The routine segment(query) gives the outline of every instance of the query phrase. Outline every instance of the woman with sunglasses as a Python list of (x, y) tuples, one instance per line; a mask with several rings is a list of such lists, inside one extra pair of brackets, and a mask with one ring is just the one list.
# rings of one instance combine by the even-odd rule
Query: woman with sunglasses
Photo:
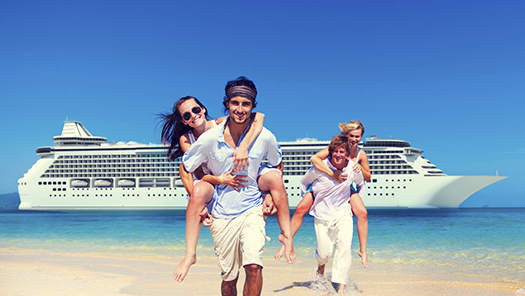
[[(205, 165), (201, 166), (193, 175), (187, 172), (182, 165), (179, 169), (180, 177), (189, 196), (186, 212), (186, 253), (184, 258), (173, 273), (175, 280), (182, 281), (190, 268), (196, 261), (196, 249), (201, 227), (201, 216), (205, 215), (205, 206), (211, 201), (215, 189), (214, 185), (225, 184), (234, 187), (238, 192), (238, 187), (244, 187), (242, 177), (233, 175), (232, 172), (244, 170), (248, 164), (248, 149), (263, 128), (264, 114), (260, 113), (251, 113), (251, 123), (245, 136), (236, 150), (234, 156), (234, 170), (220, 176), (210, 175)], [(214, 120), (210, 119), (204, 106), (199, 100), (191, 96), (187, 96), (178, 100), (173, 108), (173, 114), (163, 114), (159, 116), (163, 124), (161, 138), (164, 143), (169, 143), (168, 159), (173, 160), (183, 155), (196, 140), (205, 132), (225, 120), (227, 116)]]
[[(364, 133), (364, 126), (359, 120), (354, 120), (347, 123), (340, 123), (339, 127), (342, 133), (348, 136), (351, 153), (349, 157), (355, 164), (353, 168), (354, 172), (362, 172), (364, 180), (370, 182), (371, 176), (367, 154), (361, 149), (358, 146)], [(353, 214), (357, 217), (357, 230), (360, 243), (360, 249), (358, 253), (361, 259), (363, 267), (369, 267), (366, 250), (367, 242), (368, 228), (367, 211), (361, 196), (357, 192), (357, 188), (353, 187), (350, 198), (350, 202)], [(315, 198), (309, 189), (304, 195), (297, 207), (291, 221), (292, 234), (295, 235), (302, 223), (304, 215), (309, 212)], [(345, 181), (347, 176), (339, 171), (332, 171), (328, 166), (324, 164), (323, 160), (329, 156), (328, 147), (309, 158), (316, 169), (320, 170), (339, 182)], [(274, 255), (277, 260), (282, 256), (284, 249), (283, 247)]]

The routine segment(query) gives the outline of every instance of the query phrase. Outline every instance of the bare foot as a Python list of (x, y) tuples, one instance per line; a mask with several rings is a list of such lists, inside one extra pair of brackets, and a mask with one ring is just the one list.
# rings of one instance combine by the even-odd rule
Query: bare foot
[(359, 250), (358, 254), (361, 258), (362, 264), (365, 268), (368, 268), (370, 266), (368, 261), (366, 252), (361, 252), (363, 251)]
[(196, 256), (194, 255), (189, 258), (185, 257), (179, 264), (175, 269), (173, 272), (174, 280), (180, 282), (182, 282), (187, 274), (191, 265), (195, 264), (196, 262)]
[(285, 246), (283, 246), (285, 245), (281, 246), (279, 250), (275, 253), (274, 257), (277, 261), (278, 260), (283, 256), (285, 250)]
[(318, 265), (317, 274), (318, 275), (323, 276), (325, 271), (325, 265)]
[(288, 239), (286, 236), (281, 233), (278, 238), (278, 239), (284, 246), (285, 250), (284, 254), (286, 259), (289, 264), (293, 264), (294, 263), (296, 259), (296, 255), (293, 247), (293, 243), (292, 239)]
[(337, 294), (340, 295), (345, 295), (345, 294), (344, 290), (346, 285), (344, 284), (340, 284), (339, 283), (338, 288)]

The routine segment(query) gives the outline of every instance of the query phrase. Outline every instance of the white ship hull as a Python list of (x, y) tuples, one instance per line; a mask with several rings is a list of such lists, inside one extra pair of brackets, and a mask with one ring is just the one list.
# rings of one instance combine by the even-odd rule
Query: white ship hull
[[(111, 144), (107, 143), (105, 138), (91, 136), (79, 122), (66, 122), (62, 135), (54, 138), (57, 146), (37, 148), (37, 154), (42, 158), (19, 180), (20, 210), (70, 211), (97, 210), (155, 210), (186, 209), (188, 195), (178, 177), (179, 162), (168, 162), (165, 155), (165, 149), (160, 145), (147, 145), (134, 142)], [(368, 184), (363, 200), (367, 208), (456, 208), (471, 195), (481, 189), (504, 178), (499, 176), (449, 176), (444, 174), (422, 156), (422, 150), (410, 147), (410, 143), (397, 139), (384, 139), (372, 138), (362, 145), (368, 156), (372, 173), (372, 180)], [(301, 140), (294, 142), (282, 142), (284, 173), (283, 177), (291, 208), (295, 207), (301, 199), (300, 188), (300, 181), (305, 172), (311, 167), (309, 160), (310, 156), (328, 145), (328, 141)]]

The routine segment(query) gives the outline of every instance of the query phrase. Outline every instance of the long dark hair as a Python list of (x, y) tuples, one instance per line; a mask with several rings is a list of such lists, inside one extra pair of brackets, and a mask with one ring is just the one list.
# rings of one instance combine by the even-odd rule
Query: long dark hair
[(207, 110), (201, 102), (196, 98), (192, 96), (185, 96), (187, 97), (180, 98), (174, 105), (171, 113), (163, 113), (158, 115), (158, 118), (162, 124), (161, 141), (165, 144), (170, 144), (167, 152), (167, 156), (170, 161), (172, 161), (181, 156), (183, 153), (179, 143), (180, 137), (192, 129), (193, 128), (182, 123), (182, 116), (179, 110), (180, 106), (185, 102), (191, 99), (193, 99), (199, 106), (205, 110), (204, 113), (206, 120), (211, 120), (207, 113)]

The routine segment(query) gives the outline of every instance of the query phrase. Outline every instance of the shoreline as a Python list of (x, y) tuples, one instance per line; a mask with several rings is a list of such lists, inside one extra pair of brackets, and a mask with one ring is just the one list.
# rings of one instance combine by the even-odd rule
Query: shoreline
[[(0, 290), (2, 295), (34, 295), (36, 290), (41, 295), (191, 295), (219, 295), (221, 280), (214, 256), (201, 256), (191, 268), (186, 278), (181, 284), (173, 281), (172, 272), (183, 256), (169, 256), (156, 254), (138, 253), (99, 252), (77, 253), (68, 252), (60, 253), (43, 250), (11, 248), (0, 248)], [(517, 278), (458, 272), (452, 267), (433, 268), (428, 266), (402, 264), (394, 262), (375, 264), (372, 259), (370, 268), (362, 268), (359, 257), (354, 255), (349, 283), (346, 290), (348, 295), (514, 295), (525, 294), (525, 282)], [(276, 262), (267, 251), (263, 259), (264, 269), (263, 273), (264, 281), (262, 295), (331, 295), (330, 284), (325, 281), (317, 280), (315, 275), (316, 261), (312, 258), (299, 257), (294, 265), (289, 265), (282, 259)], [(245, 275), (241, 272), (238, 285), (238, 291), (241, 295)], [(327, 273), (329, 276), (332, 261), (327, 264)]]

